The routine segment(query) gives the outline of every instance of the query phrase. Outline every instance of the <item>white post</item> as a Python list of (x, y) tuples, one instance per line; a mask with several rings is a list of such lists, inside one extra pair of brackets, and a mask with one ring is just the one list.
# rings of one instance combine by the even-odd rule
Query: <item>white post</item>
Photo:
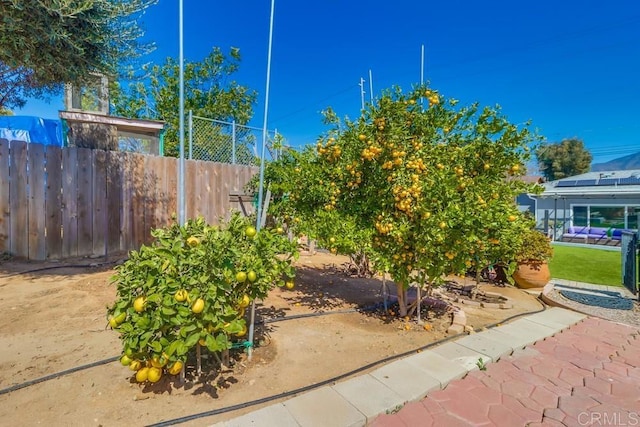
[(364, 79), (362, 78), (361, 77), (359, 85), (361, 90), (361, 109), (364, 110)]
[(181, 226), (185, 224), (186, 220), (185, 205), (185, 188), (184, 175), (185, 171), (184, 146), (184, 70), (183, 47), (183, 0), (179, 0), (179, 5), (179, 153), (178, 192), (179, 196), (178, 201), (178, 221)]
[[(260, 231), (262, 225), (261, 221), (263, 205), (264, 180), (265, 158), (268, 116), (270, 80), (271, 59), (273, 32), (274, 18), (275, 0), (271, 0), (270, 24), (269, 33), (267, 68), (266, 78), (265, 105), (263, 122), (262, 145), (260, 167), (259, 189), (258, 200), (258, 210), (256, 218), (256, 230)], [(252, 303), (251, 310), (249, 334), (249, 341), (253, 346), (255, 319), (255, 299)], [(248, 347), (248, 360), (252, 359), (252, 347)]]
[(374, 101), (373, 96), (373, 88), (372, 75), (372, 71), (373, 70), (369, 69), (369, 79), (370, 97), (370, 101), (372, 105)]
[(421, 57), (420, 76), (420, 81), (421, 87), (424, 83), (424, 43), (421, 47)]

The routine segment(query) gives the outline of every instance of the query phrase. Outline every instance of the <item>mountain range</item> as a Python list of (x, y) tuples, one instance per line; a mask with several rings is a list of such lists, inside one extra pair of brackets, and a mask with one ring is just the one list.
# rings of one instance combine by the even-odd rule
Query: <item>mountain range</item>
[(600, 163), (596, 163), (591, 165), (591, 172), (605, 171), (622, 170), (627, 170), (640, 169), (640, 152), (639, 152), (621, 157), (611, 160), (607, 162)]

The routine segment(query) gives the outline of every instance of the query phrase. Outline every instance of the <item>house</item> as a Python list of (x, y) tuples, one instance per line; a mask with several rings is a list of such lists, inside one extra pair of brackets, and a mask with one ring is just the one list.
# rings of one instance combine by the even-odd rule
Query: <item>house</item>
[[(555, 240), (572, 240), (574, 234), (578, 234), (578, 240), (593, 243), (616, 243), (622, 230), (632, 230), (637, 231), (640, 220), (640, 170), (616, 170), (618, 171), (592, 172), (541, 184), (545, 190), (540, 194), (527, 196), (535, 200), (535, 217), (537, 226)], [(596, 234), (592, 236), (586, 236), (588, 229), (593, 229)]]

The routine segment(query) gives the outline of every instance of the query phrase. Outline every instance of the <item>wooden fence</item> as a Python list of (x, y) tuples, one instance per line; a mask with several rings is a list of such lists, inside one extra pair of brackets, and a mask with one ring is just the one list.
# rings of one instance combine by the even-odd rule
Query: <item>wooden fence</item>
[[(0, 253), (33, 260), (60, 259), (72, 257), (107, 255), (138, 248), (151, 240), (150, 229), (170, 224), (177, 212), (178, 159), (130, 153), (79, 148), (64, 148), (0, 139)], [(204, 217), (209, 223), (216, 223), (222, 217), (228, 217), (232, 208), (240, 209), (230, 199), (229, 194), (240, 191), (257, 170), (253, 167), (189, 160), (185, 162), (186, 218)]]

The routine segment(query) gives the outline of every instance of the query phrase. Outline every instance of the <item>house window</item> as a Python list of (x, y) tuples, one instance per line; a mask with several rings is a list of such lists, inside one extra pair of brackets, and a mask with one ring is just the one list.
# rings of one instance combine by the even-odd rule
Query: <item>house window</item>
[(588, 226), (588, 206), (573, 206), (573, 226)]
[(589, 225), (593, 227), (620, 228), (625, 228), (625, 206), (617, 206), (613, 207), (609, 206), (591, 206), (589, 218), (590, 218)]
[(640, 223), (640, 206), (605, 206), (592, 205), (588, 206), (572, 206), (572, 224), (576, 227), (586, 227), (584, 226), (622, 229), (633, 229), (637, 230)]

